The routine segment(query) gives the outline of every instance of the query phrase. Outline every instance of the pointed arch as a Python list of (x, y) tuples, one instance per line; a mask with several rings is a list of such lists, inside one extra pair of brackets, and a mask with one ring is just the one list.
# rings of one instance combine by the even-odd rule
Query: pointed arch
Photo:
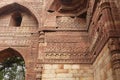
[[(25, 65), (26, 67), (25, 61), (22, 55), (16, 50), (12, 48), (8, 48), (6, 49), (5, 49), (1, 51), (0, 52), (0, 64), (1, 68), (0, 66), (0, 72), (4, 72), (3, 71), (5, 72), (1, 74), (5, 80), (5, 77), (3, 76), (8, 76), (10, 79), (12, 74), (13, 75), (14, 74), (15, 75), (14, 79), (17, 77), (15, 76), (21, 75), (16, 73), (22, 73), (22, 74), (21, 78), (24, 79), (25, 79), (25, 75), (26, 73), (25, 68), (26, 70)], [(11, 72), (15, 71), (14, 72), (13, 74), (9, 72), (13, 71)], [(20, 72), (18, 69), (20, 69), (21, 68)], [(7, 68), (7, 73), (6, 71)]]
[(37, 11), (32, 8), (32, 7), (27, 5), (26, 7), (26, 5), (14, 2), (14, 3), (9, 4), (5, 5), (4, 6), (0, 8), (0, 16), (2, 14), (9, 13), (13, 11), (17, 11), (16, 10), (20, 11), (25, 12), (33, 16), (37, 22), (39, 27), (40, 23), (39, 14), (38, 16)]
[(17, 56), (20, 57), (25, 61), (24, 57), (20, 54), (21, 53), (16, 50), (12, 48), (7, 48), (0, 51), (0, 62), (2, 62), (6, 59), (13, 56)]

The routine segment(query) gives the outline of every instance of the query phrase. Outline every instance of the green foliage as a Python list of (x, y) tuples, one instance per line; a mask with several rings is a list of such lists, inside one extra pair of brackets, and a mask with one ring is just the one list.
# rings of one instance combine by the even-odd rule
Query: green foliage
[(0, 71), (0, 80), (3, 80), (4, 76), (3, 75), (3, 71)]
[(4, 80), (2, 79), (7, 80), (24, 80), (25, 76), (25, 65), (24, 61), (21, 57), (17, 57), (15, 56), (13, 57), (7, 58), (2, 64), (1, 62), (0, 73), (0, 80)]

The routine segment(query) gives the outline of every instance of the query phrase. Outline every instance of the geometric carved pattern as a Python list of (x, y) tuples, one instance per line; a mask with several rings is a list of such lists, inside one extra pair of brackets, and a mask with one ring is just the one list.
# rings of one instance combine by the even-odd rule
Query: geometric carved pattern
[(58, 28), (64, 28), (62, 29), (66, 28), (70, 28), (79, 29), (87, 27), (85, 25), (85, 20), (80, 18), (76, 18), (68, 17), (57, 17), (57, 21), (56, 21)]
[[(82, 54), (80, 53), (46, 53), (46, 55), (45, 59), (79, 59), (84, 56), (82, 52)], [(84, 52), (84, 54), (85, 54), (85, 53)]]
[[(31, 41), (36, 39), (34, 38), (36, 37), (32, 36), (32, 35), (33, 31), (35, 33), (36, 32), (36, 28), (28, 27), (19, 27), (21, 28), (17, 27), (2, 27), (0, 28), (2, 31), (0, 33), (0, 45), (3, 46), (29, 46), (31, 43)], [(32, 40), (29, 38), (33, 37), (32, 38)]]
[(46, 46), (45, 52), (65, 52), (70, 53), (68, 52), (73, 53), (71, 52), (75, 53), (74, 52), (82, 53), (86, 52), (87, 45), (86, 47), (85, 43), (81, 42), (82, 43), (47, 43), (47, 48)]
[(45, 33), (45, 40), (43, 44), (46, 44), (44, 49), (43, 52), (40, 53), (43, 53), (44, 57), (43, 55), (43, 61), (40, 63), (89, 63), (90, 61), (90, 56), (89, 58), (87, 54), (88, 54), (87, 50), (88, 52), (89, 43), (87, 35), (88, 36), (85, 32), (84, 35), (82, 32), (81, 34), (78, 32), (54, 32), (56, 33), (52, 32), (50, 33)]

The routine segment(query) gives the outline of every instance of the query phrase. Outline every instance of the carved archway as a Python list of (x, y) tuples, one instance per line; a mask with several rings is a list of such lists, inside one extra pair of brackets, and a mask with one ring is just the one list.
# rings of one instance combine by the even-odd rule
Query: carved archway
[[(21, 79), (25, 79), (25, 72), (26, 74), (25, 70), (26, 72), (25, 67), (25, 61), (23, 57), (19, 52), (12, 48), (6, 48), (8, 49), (1, 50), (0, 53), (0, 66), (1, 64), (0, 71), (4, 72), (3, 73), (3, 78), (8, 78), (4, 76), (8, 76), (10, 79), (11, 79), (12, 78), (16, 78), (18, 77), (16, 77), (15, 76), (16, 74), (16, 76), (20, 75), (18, 76), (21, 76)], [(22, 71), (22, 75), (16, 73), (16, 71), (18, 71), (18, 66), (20, 70), (20, 65), (23, 72)], [(15, 77), (13, 77), (11, 75), (13, 74), (9, 74), (12, 72), (14, 75), (14, 76)], [(13, 72), (14, 70), (15, 72), (15, 73)], [(19, 67), (18, 65), (19, 63)], [(20, 71), (19, 73), (21, 73)], [(10, 77), (11, 76), (11, 77), (11, 78)]]

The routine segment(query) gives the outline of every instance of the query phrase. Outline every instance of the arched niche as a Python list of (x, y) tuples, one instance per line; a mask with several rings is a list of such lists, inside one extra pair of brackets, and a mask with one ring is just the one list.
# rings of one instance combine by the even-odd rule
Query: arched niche
[(27, 8), (17, 3), (14, 3), (7, 5), (1, 8), (0, 9), (0, 27), (4, 26), (4, 27), (8, 26), (17, 27), (38, 27), (38, 21), (35, 15)]

